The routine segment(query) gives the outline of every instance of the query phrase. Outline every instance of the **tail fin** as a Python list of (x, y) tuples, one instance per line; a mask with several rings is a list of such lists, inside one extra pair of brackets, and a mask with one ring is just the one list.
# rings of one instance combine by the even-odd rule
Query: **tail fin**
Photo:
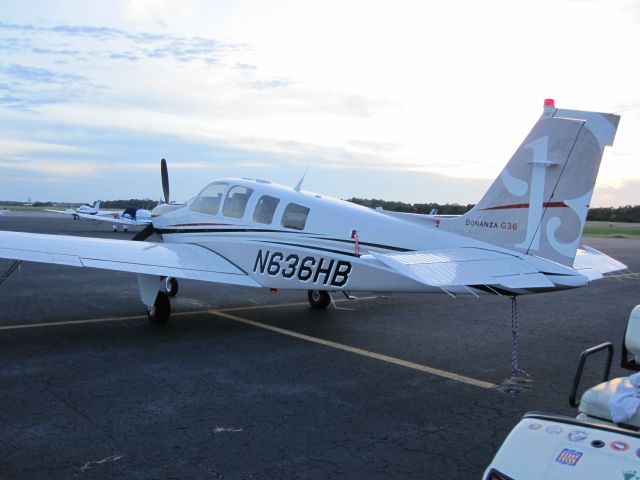
[(523, 253), (539, 256), (569, 266), (573, 265), (593, 191), (604, 147), (612, 145), (620, 117), (612, 114), (556, 109), (553, 100), (545, 100), (543, 114), (501, 173), (477, 205), (463, 216), (451, 219), (443, 219), (440, 228)]
[(100, 207), (100, 205), (101, 201), (99, 200), (98, 200), (94, 202), (94, 206), (93, 206), (97, 211)]

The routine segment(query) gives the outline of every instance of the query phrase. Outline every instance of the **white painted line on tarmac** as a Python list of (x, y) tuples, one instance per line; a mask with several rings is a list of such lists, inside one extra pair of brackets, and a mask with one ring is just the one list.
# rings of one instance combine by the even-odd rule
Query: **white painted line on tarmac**
[(12, 330), (29, 329), (51, 327), (70, 325), (104, 323), (122, 321), (147, 318), (144, 316), (139, 316), (134, 316), (118, 317), (94, 319), (78, 320), (68, 321), (22, 324), (14, 325), (0, 326), (0, 331)]
[(307, 335), (266, 324), (247, 319), (233, 315), (221, 310), (211, 310), (210, 313), (217, 316), (248, 325), (310, 342), (356, 354), (419, 371), (462, 383), (486, 389), (491, 389), (497, 386), (494, 384), (466, 376), (400, 359), (339, 343)]
[[(244, 311), (265, 309), (272, 308), (277, 308), (309, 305), (309, 302), (294, 302), (290, 303), (285, 303), (279, 304), (246, 306), (232, 307), (216, 309), (216, 311), (223, 312)], [(347, 302), (355, 302), (375, 299), (380, 297), (376, 296), (370, 296), (366, 297), (360, 297), (353, 299), (347, 299), (345, 298), (334, 300), (336, 303)]]
[[(306, 301), (305, 302), (291, 303), (224, 308), (172, 313), (172, 317), (205, 314), (211, 314), (237, 322), (314, 343), (341, 350), (419, 371), (462, 383), (486, 389), (493, 389), (496, 385), (485, 381), (408, 361), (347, 345), (322, 339), (247, 319), (233, 315), (226, 312), (252, 310), (307, 305)], [(131, 320), (147, 320), (147, 315), (135, 315), (118, 317), (39, 323), (0, 326), (0, 331), (4, 331), (55, 327), (62, 326), (119, 322)], [(367, 297), (359, 300), (366, 300), (377, 297)]]
[[(147, 315), (136, 315), (132, 316), (113, 317), (103, 318), (65, 321), (21, 324), (15, 325), (0, 326), (0, 331), (52, 327), (70, 325), (95, 324), (132, 320), (138, 320), (147, 319)], [(219, 309), (215, 311), (224, 312), (243, 311), (300, 306), (308, 305), (308, 302), (295, 302), (293, 303), (271, 304), (248, 306), (231, 307)], [(210, 313), (211, 309), (203, 310), (180, 312), (172, 312), (171, 317), (180, 316), (206, 314)], [(363, 297), (356, 300), (368, 300), (378, 297)], [(336, 300), (342, 302), (348, 300)]]
[[(136, 315), (134, 316), (127, 316), (91, 319), (51, 322), (0, 326), (0, 331), (7, 330), (14, 330), (36, 328), (54, 327), (70, 325), (93, 324), (115, 322), (131, 320), (146, 320), (148, 315)], [(204, 314), (209, 313), (211, 310), (199, 310), (201, 311), (178, 312), (170, 314), (172, 317), (177, 316)]]

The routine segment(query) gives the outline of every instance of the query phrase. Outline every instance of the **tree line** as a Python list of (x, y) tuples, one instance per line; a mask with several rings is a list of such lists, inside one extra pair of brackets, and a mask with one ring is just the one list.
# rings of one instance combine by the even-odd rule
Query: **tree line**
[[(436, 209), (438, 214), (449, 215), (461, 215), (473, 208), (474, 204), (460, 205), (462, 204), (414, 203), (408, 203), (397, 201), (388, 201), (380, 199), (365, 199), (354, 197), (347, 200), (347, 201), (371, 208), (376, 208), (381, 207), (386, 210), (400, 212), (427, 214)], [(590, 208), (587, 216), (587, 220), (597, 221), (620, 222), (627, 222), (640, 223), (640, 205), (629, 205), (618, 207), (604, 207)]]
[[(151, 210), (157, 205), (158, 200), (147, 199), (109, 200), (101, 201), (100, 208), (107, 209), (124, 209), (131, 206)], [(53, 202), (49, 201), (45, 202), (38, 201), (26, 203), (30, 206), (38, 208), (47, 207), (55, 207), (74, 208), (79, 207), (82, 203), (66, 202)], [(12, 206), (21, 206), (25, 205), (25, 202), (13, 201), (0, 201), (0, 205), (11, 207)], [(89, 205), (93, 205), (92, 201)]]

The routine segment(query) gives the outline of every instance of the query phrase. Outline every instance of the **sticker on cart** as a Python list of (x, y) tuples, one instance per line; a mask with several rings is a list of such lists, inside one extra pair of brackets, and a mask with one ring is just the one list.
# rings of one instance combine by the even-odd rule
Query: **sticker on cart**
[(574, 431), (570, 431), (567, 435), (568, 440), (572, 441), (573, 442), (579, 442), (583, 441), (588, 437), (588, 433), (584, 431), (578, 430), (572, 430)]
[(555, 435), (560, 434), (563, 430), (563, 428), (559, 426), (555, 425), (554, 425), (547, 427), (545, 430), (547, 433)]
[(629, 444), (623, 441), (618, 440), (610, 443), (609, 445), (612, 450), (620, 452), (625, 451), (629, 449)]
[(630, 471), (623, 471), (622, 474), (623, 476), (623, 480), (636, 480), (640, 477), (637, 476), (637, 471), (633, 470), (628, 470)]
[(583, 454), (583, 453), (572, 449), (564, 448), (556, 458), (556, 462), (565, 465), (571, 466), (575, 466), (578, 462)]
[(529, 429), (534, 430), (538, 430), (542, 428), (542, 425), (538, 423), (533, 423), (529, 425)]

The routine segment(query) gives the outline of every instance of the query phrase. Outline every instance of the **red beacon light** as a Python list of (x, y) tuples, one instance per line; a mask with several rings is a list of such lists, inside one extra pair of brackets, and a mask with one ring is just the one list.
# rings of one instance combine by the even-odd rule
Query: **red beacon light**
[(551, 99), (549, 98), (544, 100), (544, 107), (555, 107), (555, 103), (554, 99)]

